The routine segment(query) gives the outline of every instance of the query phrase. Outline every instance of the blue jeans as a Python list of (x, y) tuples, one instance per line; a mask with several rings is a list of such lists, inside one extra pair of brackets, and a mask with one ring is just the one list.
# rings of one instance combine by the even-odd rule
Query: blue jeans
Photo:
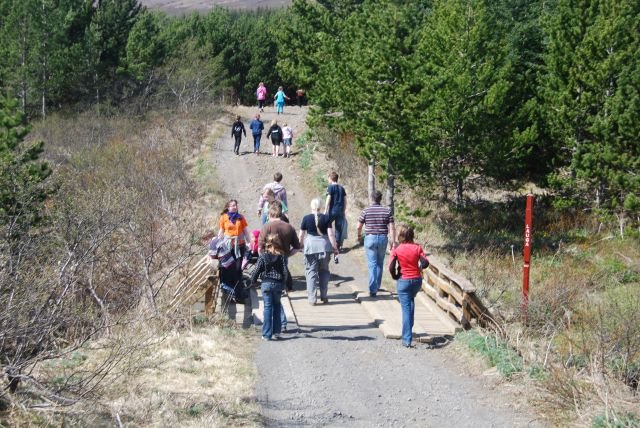
[(263, 299), (264, 307), (263, 317), (262, 336), (271, 340), (273, 334), (281, 334), (281, 314), (282, 310), (281, 301), (281, 295), (283, 288), (283, 284), (280, 282), (272, 282), (263, 280), (261, 287)]
[(397, 282), (397, 290), (399, 301), (401, 305), (402, 315), (402, 341), (404, 346), (408, 346), (411, 345), (412, 339), (412, 328), (414, 323), (415, 298), (422, 285), (422, 281), (421, 277), (416, 279), (399, 279)]
[(388, 240), (387, 235), (372, 235), (370, 234), (365, 236), (364, 245), (368, 264), (369, 282), (369, 292), (375, 294), (380, 287), (382, 279), (384, 260)]
[(338, 214), (332, 215), (333, 220), (335, 225), (335, 238), (339, 248), (343, 245), (345, 232), (344, 230), (345, 224), (345, 216), (343, 212)]
[(261, 134), (253, 134), (254, 144), (254, 152), (258, 152), (260, 147), (261, 138)]

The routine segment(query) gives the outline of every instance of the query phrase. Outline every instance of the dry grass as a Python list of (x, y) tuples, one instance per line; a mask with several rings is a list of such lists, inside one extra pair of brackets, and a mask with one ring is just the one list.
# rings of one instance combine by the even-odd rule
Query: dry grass
[(80, 373), (91, 373), (111, 358), (118, 345), (126, 349), (94, 393), (75, 405), (67, 407), (48, 407), (37, 410), (15, 407), (7, 420), (13, 426), (28, 426), (58, 425), (73, 426), (113, 426), (120, 423), (130, 427), (167, 426), (262, 426), (261, 419), (253, 388), (256, 371), (252, 361), (254, 352), (253, 335), (231, 328), (219, 327), (211, 323), (178, 330), (167, 328), (168, 321), (138, 319), (129, 323), (126, 329), (120, 329), (111, 336), (91, 343), (66, 358), (49, 361), (39, 369), (39, 374), (54, 380), (58, 378), (70, 378)]
[[(77, 350), (35, 365), (32, 375), (38, 379), (50, 390), (71, 385), (71, 390), (84, 391), (80, 401), (72, 406), (60, 407), (22, 394), (6, 412), (0, 413), (0, 426), (145, 426), (261, 426), (262, 422), (254, 395), (253, 334), (226, 325), (218, 320), (202, 322), (201, 318), (193, 319), (187, 314), (177, 318), (169, 318), (159, 314), (144, 300), (137, 303), (130, 297), (130, 306), (136, 309), (111, 316), (112, 327)], [(166, 146), (172, 148), (184, 162), (181, 166), (196, 186), (188, 191), (197, 196), (180, 209), (180, 218), (163, 228), (164, 234), (182, 223), (180, 238), (187, 247), (199, 245), (199, 236), (213, 220), (211, 207), (220, 206), (220, 193), (215, 180), (216, 171), (211, 166), (213, 143), (227, 125), (210, 119), (208, 115), (177, 115), (167, 112), (150, 114), (143, 118), (114, 117), (96, 121), (84, 116), (57, 120), (46, 127), (38, 127), (32, 137), (47, 140), (50, 157), (64, 164), (69, 157), (76, 156), (75, 164), (85, 162), (76, 155), (102, 147), (106, 153), (122, 160), (122, 153), (142, 145), (149, 151)], [(173, 278), (157, 289), (156, 303), (160, 309), (171, 298), (171, 285), (179, 278)], [(117, 172), (125, 166), (121, 161), (112, 164), (112, 175), (129, 179), (133, 177)], [(146, 170), (162, 181), (162, 169), (149, 164)], [(157, 272), (150, 279), (155, 280), (165, 273)], [(100, 174), (107, 176), (110, 169), (102, 168)], [(97, 176), (95, 172), (87, 175), (90, 180)]]
[(111, 398), (109, 406), (112, 414), (120, 414), (121, 419), (129, 426), (256, 426), (260, 424), (259, 410), (253, 394), (255, 368), (252, 363), (254, 349), (248, 336), (233, 330), (222, 329), (211, 326), (192, 328), (186, 331), (173, 331), (160, 343), (150, 350), (151, 355), (144, 367), (136, 376), (130, 376), (125, 385), (107, 392), (105, 398)]

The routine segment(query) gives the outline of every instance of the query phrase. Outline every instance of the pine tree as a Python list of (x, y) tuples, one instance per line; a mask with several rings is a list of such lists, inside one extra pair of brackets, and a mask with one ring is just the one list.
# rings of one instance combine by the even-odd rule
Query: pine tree
[[(635, 200), (640, 194), (640, 151), (638, 141), (640, 134), (640, 66), (638, 60), (640, 52), (640, 4), (636, 2), (622, 2), (611, 0), (559, 0), (547, 18), (545, 29), (549, 40), (545, 56), (546, 67), (541, 94), (547, 115), (546, 120), (557, 143), (558, 163), (560, 167), (554, 175), (554, 182), (565, 189), (564, 196), (574, 200), (588, 199), (597, 207), (622, 208), (627, 200)], [(635, 203), (627, 202), (627, 207), (634, 207)]]
[(46, 185), (46, 181), (52, 171), (47, 163), (39, 160), (43, 150), (44, 142), (27, 143), (23, 140), (29, 131), (29, 126), (23, 126), (23, 119), (16, 102), (0, 95), (0, 224), (2, 228), (2, 241), (9, 245), (14, 241), (24, 236), (32, 226), (38, 225), (42, 218), (43, 208), (43, 202), (51, 191)]
[(445, 198), (451, 185), (455, 189), (457, 205), (462, 205), (465, 181), (473, 174), (506, 180), (517, 176), (530, 152), (535, 133), (527, 129), (528, 123), (520, 117), (524, 94), (514, 84), (517, 56), (511, 43), (512, 32), (510, 10), (504, 3), (485, 0), (443, 0), (434, 2), (433, 11), (422, 31), (417, 68), (422, 80), (416, 123), (422, 124), (416, 131), (422, 144), (418, 149), (424, 161), (431, 165), (431, 169), (439, 171), (439, 178)]

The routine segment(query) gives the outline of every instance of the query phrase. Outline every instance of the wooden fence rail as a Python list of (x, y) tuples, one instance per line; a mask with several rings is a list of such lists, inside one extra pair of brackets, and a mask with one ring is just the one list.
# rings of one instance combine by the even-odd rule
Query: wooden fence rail
[(218, 290), (219, 278), (216, 265), (210, 257), (206, 255), (195, 264), (176, 288), (172, 301), (170, 302), (168, 310), (173, 311), (179, 307), (185, 305), (193, 305), (204, 296), (205, 304), (205, 314), (209, 315), (215, 312), (215, 308)]
[(476, 289), (471, 282), (455, 273), (448, 268), (439, 260), (434, 255), (429, 255), (430, 266), (426, 271), (425, 280), (423, 283), (423, 289), (425, 293), (448, 317), (461, 325), (465, 328), (469, 327), (473, 319), (482, 326), (492, 321), (491, 314), (476, 295)]

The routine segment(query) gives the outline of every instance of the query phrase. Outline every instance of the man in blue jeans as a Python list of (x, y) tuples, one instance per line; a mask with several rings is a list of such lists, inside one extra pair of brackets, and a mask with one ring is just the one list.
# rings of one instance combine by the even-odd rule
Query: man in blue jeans
[(260, 114), (256, 114), (255, 118), (250, 122), (250, 127), (254, 141), (254, 153), (259, 155), (260, 144), (261, 140), (261, 136), (264, 129), (264, 125), (260, 118)]
[(328, 176), (330, 183), (327, 188), (324, 214), (329, 216), (334, 225), (335, 235), (336, 242), (337, 240), (338, 249), (342, 248), (346, 233), (345, 229), (347, 204), (346, 195), (347, 197), (344, 187), (338, 184), (339, 175), (334, 170)]
[[(361, 238), (363, 225), (365, 229), (364, 245), (368, 264), (369, 280), (369, 291), (371, 298), (376, 296), (381, 284), (385, 253), (388, 244), (391, 249), (395, 241), (396, 235), (393, 215), (390, 208), (381, 206), (382, 193), (377, 190), (372, 193), (372, 204), (363, 210), (358, 219), (357, 234), (358, 242)], [(390, 233), (391, 240), (388, 239)]]

